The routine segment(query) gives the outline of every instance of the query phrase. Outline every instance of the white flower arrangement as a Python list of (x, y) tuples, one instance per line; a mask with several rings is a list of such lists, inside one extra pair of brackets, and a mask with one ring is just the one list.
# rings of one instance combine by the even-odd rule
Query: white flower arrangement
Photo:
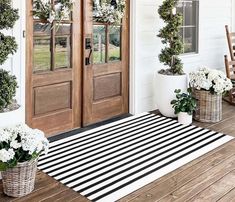
[(110, 0), (105, 0), (100, 3), (94, 2), (93, 19), (96, 22), (98, 22), (112, 24), (119, 24), (124, 16), (125, 14), (125, 9), (126, 1), (124, 0), (118, 0), (115, 6), (110, 3)]
[(190, 86), (198, 90), (202, 90), (209, 91), (213, 94), (217, 94), (220, 95), (232, 89), (232, 84), (231, 80), (227, 78), (225, 74), (221, 71), (213, 69), (205, 68), (201, 68), (197, 71), (193, 72), (189, 74), (190, 82)]
[(3, 128), (0, 129), (0, 171), (3, 171), (9, 168), (16, 167), (17, 163), (21, 163), (32, 160), (38, 158), (40, 154), (44, 152), (46, 154), (47, 154), (49, 147), (49, 143), (45, 136), (43, 132), (37, 129), (32, 129), (28, 127), (28, 126), (24, 124), (20, 124), (13, 127), (9, 127)]
[(33, 15), (41, 20), (47, 21), (51, 23), (55, 20), (59, 21), (59, 22), (63, 20), (65, 17), (66, 15), (67, 17), (72, 10), (72, 7), (75, 0), (58, 0), (58, 1), (53, 7), (52, 4), (51, 5), (50, 0), (34, 0), (33, 3)]

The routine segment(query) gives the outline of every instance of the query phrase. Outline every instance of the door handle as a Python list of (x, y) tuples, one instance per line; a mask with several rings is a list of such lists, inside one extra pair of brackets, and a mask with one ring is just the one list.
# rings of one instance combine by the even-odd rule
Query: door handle
[(88, 57), (85, 58), (85, 64), (86, 66), (91, 64), (90, 60), (91, 62), (92, 49), (93, 48), (90, 48), (90, 52)]
[(89, 37), (85, 39), (85, 50), (90, 50), (88, 57), (85, 57), (85, 64), (86, 66), (91, 64), (91, 59), (92, 51), (91, 38)]

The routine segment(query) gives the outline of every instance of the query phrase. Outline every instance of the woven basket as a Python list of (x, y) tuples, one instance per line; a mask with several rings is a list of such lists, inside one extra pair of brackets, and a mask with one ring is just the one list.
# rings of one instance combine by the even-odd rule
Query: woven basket
[(26, 195), (32, 192), (34, 188), (36, 172), (37, 170), (37, 163), (38, 159), (22, 163), (18, 163), (16, 167), (5, 170), (7, 171), (2, 171), (1, 174), (2, 174), (3, 190), (6, 195), (14, 197), (21, 197)]
[(195, 98), (197, 103), (197, 107), (194, 114), (194, 119), (201, 122), (209, 122), (214, 123), (218, 122), (222, 120), (222, 95), (214, 95), (212, 94), (208, 91), (197, 90), (193, 90), (192, 96)]

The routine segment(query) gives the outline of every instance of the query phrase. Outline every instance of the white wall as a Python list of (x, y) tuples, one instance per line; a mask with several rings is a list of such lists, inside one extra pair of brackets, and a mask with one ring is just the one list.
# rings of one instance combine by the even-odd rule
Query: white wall
[(233, 32), (235, 32), (235, 0), (232, 0), (232, 11), (233, 15), (232, 24)]
[[(131, 37), (134, 37), (131, 42), (131, 49), (132, 53), (131, 64), (131, 72), (135, 75), (131, 77), (131, 91), (134, 97), (131, 101), (130, 105), (135, 107), (131, 107), (131, 113), (139, 113), (145, 111), (157, 109), (154, 96), (154, 72), (162, 68), (164, 66), (158, 62), (158, 56), (162, 47), (160, 40), (157, 36), (159, 30), (163, 25), (157, 13), (158, 8), (161, 4), (163, 0), (132, 0), (132, 4)], [(185, 72), (187, 73), (201, 66), (206, 66), (213, 68), (224, 69), (223, 55), (228, 53), (225, 35), (225, 29), (224, 27), (227, 23), (231, 28), (232, 20), (232, 1), (235, 1), (235, 0), (227, 0), (223, 1), (219, 0), (200, 0), (199, 17), (199, 54), (187, 55), (182, 56)]]
[(14, 120), (9, 120), (8, 122), (13, 124), (13, 122), (24, 122), (25, 120), (25, 40), (23, 37), (23, 30), (25, 30), (25, 1), (13, 0), (12, 3), (13, 3), (13, 7), (19, 9), (19, 12), (20, 18), (16, 23), (13, 29), (12, 30), (8, 30), (0, 31), (5, 34), (10, 35), (15, 37), (18, 45), (18, 49), (16, 53), (12, 56), (13, 55), (9, 56), (8, 60), (1, 66), (0, 67), (11, 72), (12, 74), (16, 75), (19, 88), (17, 89), (17, 93), (16, 97), (17, 101), (21, 106), (20, 111), (18, 111)]

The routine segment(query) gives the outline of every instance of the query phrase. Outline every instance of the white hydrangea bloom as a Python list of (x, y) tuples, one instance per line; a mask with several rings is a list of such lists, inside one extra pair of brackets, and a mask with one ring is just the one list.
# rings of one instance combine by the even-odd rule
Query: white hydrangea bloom
[(11, 138), (11, 133), (9, 133), (9, 132), (2, 129), (0, 129), (0, 142), (8, 142)]
[(13, 159), (15, 155), (15, 153), (13, 149), (5, 150), (7, 149), (1, 149), (0, 152), (0, 161), (4, 163), (5, 163)]
[(195, 72), (191, 72), (189, 76), (190, 78), (190, 86), (198, 90), (205, 90), (213, 92), (217, 94), (222, 94), (227, 91), (229, 91), (232, 87), (232, 81), (231, 83), (230, 79), (226, 78), (225, 74), (221, 71), (215, 70), (204, 67)]
[(21, 143), (17, 143), (19, 142), (15, 140), (12, 140), (10, 144), (10, 147), (14, 149), (17, 149), (21, 147)]

